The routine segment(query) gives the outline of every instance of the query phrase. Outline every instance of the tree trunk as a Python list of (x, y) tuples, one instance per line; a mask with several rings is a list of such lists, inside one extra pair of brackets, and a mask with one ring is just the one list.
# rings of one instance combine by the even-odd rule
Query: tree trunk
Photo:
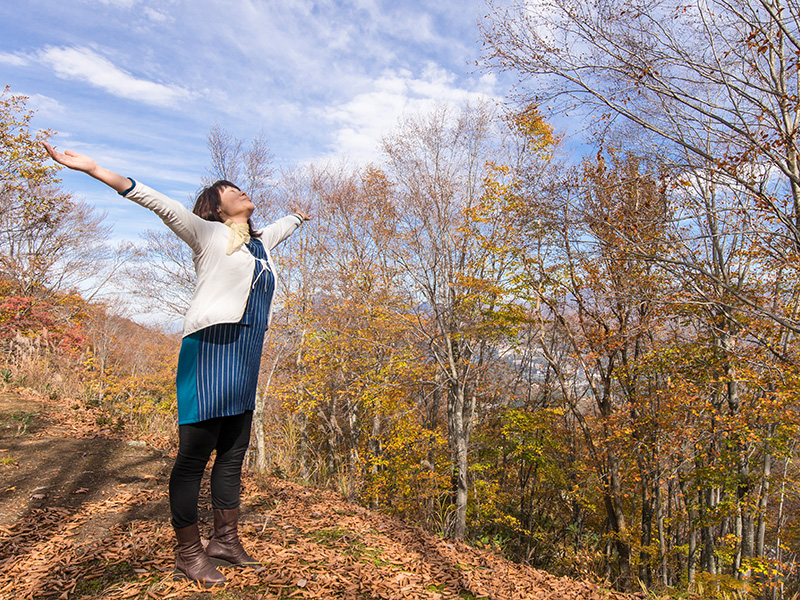
[[(665, 531), (665, 522), (662, 492), (662, 487), (660, 483), (655, 486), (656, 517), (658, 541), (659, 541), (659, 559), (658, 576), (662, 585), (669, 586), (667, 559), (667, 535)], [(669, 497), (671, 484), (666, 491)]]
[[(687, 577), (686, 584), (693, 584), (696, 575), (697, 553), (697, 529), (695, 525), (697, 522), (697, 515), (689, 500), (691, 496), (684, 477), (678, 473), (678, 488), (683, 498), (687, 516), (687, 535), (688, 541), (687, 564)], [(676, 500), (676, 511), (679, 510), (679, 505)], [(676, 540), (676, 544), (680, 544), (680, 540)], [(699, 494), (701, 504), (702, 500)]]
[(639, 568), (639, 579), (648, 588), (652, 586), (652, 572), (650, 546), (652, 542), (652, 527), (654, 515), (655, 498), (652, 492), (651, 487), (652, 482), (643, 477), (641, 484), (641, 531), (640, 542), (641, 544)]
[[(749, 499), (751, 487), (750, 478), (750, 469), (747, 448), (747, 443), (740, 439), (734, 439), (732, 443), (736, 457), (737, 469), (737, 501), (738, 507), (736, 519), (736, 529), (735, 533), (740, 542), (739, 548), (734, 560), (734, 571), (739, 575), (743, 560), (753, 556), (754, 544), (754, 521)], [(731, 416), (739, 415), (740, 407), (739, 387), (735, 370), (732, 364), (726, 364), (725, 373), (728, 382), (727, 386), (728, 404)], [(726, 353), (732, 353), (730, 337), (727, 333), (721, 337), (721, 344)]]
[(455, 470), (454, 482), (456, 507), (452, 529), (452, 534), (456, 539), (463, 540), (466, 532), (466, 520), (468, 496), (468, 454), (469, 432), (468, 423), (465, 423), (465, 393), (464, 388), (455, 382), (451, 382), (448, 395), (448, 413), (451, 445), (454, 456)]
[(772, 460), (772, 456), (768, 451), (764, 456), (762, 476), (762, 483), (758, 511), (758, 521), (754, 555), (760, 557), (764, 556), (765, 531), (766, 529), (768, 500), (769, 498), (770, 483)]
[[(790, 457), (784, 459), (783, 471), (783, 475), (781, 479), (781, 487), (779, 499), (775, 538), (775, 553), (776, 563), (783, 563), (783, 548), (782, 543), (783, 539), (783, 529), (785, 516), (784, 509), (786, 497), (786, 478), (788, 466), (791, 461), (791, 456), (794, 456), (794, 448), (792, 445)], [(780, 598), (784, 598), (784, 578), (781, 573), (776, 573), (777, 584), (775, 590), (776, 594), (780, 591)]]
[(251, 445), (251, 451), (249, 455), (248, 468), (258, 473), (264, 473), (267, 469), (266, 448), (265, 443), (263, 419), (266, 392), (257, 390), (252, 423), (252, 431), (255, 444)]
[[(715, 553), (715, 541), (714, 528), (712, 524), (704, 524), (701, 529), (701, 546), (700, 563), (701, 569), (713, 575), (717, 574), (717, 569)], [(703, 522), (707, 522), (707, 514), (712, 513), (716, 505), (714, 491), (711, 487), (700, 490), (700, 500)]]
[(310, 442), (308, 434), (307, 416), (303, 411), (299, 411), (296, 417), (298, 421), (300, 445), (299, 454), (301, 478), (305, 482), (310, 482), (311, 476), (311, 470), (309, 466), (310, 446)]
[(359, 446), (360, 436), (360, 432), (358, 420), (358, 405), (348, 396), (347, 405), (348, 436), (349, 454), (349, 459), (347, 473), (348, 482), (347, 487), (349, 501), (353, 501), (357, 497), (360, 463)]
[(629, 589), (631, 581), (630, 564), (631, 555), (626, 520), (621, 500), (621, 493), (622, 487), (618, 460), (614, 452), (609, 450), (607, 454), (607, 462), (608, 470), (604, 495), (604, 501), (612, 529), (614, 533), (614, 543), (619, 559), (619, 573), (618, 588), (625, 590)]
[(631, 574), (630, 569), (631, 553), (627, 527), (622, 500), (622, 482), (620, 461), (611, 443), (610, 420), (613, 412), (611, 390), (611, 383), (612, 379), (610, 375), (613, 371), (612, 364), (608, 364), (608, 371), (605, 375), (597, 404), (603, 420), (603, 437), (605, 448), (605, 472), (602, 477), (604, 486), (604, 501), (607, 513), (614, 535), (614, 541), (619, 559), (619, 568), (620, 576), (617, 584), (619, 589), (628, 590), (631, 583)]

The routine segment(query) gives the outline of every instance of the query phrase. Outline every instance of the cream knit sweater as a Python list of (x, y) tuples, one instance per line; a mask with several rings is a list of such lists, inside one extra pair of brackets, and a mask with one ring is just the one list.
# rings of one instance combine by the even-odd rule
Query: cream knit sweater
[[(225, 254), (229, 229), (224, 223), (207, 221), (194, 214), (180, 203), (136, 181), (133, 187), (124, 193), (125, 197), (156, 213), (169, 228), (192, 249), (196, 275), (196, 284), (194, 293), (184, 319), (183, 330), (184, 337), (211, 325), (238, 322), (243, 315), (248, 300), (255, 263), (255, 259), (244, 245), (229, 255)], [(260, 230), (262, 242), (265, 248), (270, 269), (277, 281), (277, 273), (270, 251), (287, 238), (303, 223), (296, 215), (288, 215)]]

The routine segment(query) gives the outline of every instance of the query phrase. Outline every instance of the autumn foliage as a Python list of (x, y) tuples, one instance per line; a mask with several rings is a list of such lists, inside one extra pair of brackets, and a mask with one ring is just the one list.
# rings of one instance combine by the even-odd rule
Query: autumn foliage
[(0, 277), (0, 373), (4, 386), (29, 388), (50, 397), (73, 397), (89, 405), (102, 407), (109, 425), (121, 428), (131, 424), (162, 439), (174, 405), (174, 377), (178, 339), (155, 329), (143, 327), (125, 318), (110, 306), (86, 299), (77, 286), (90, 291), (112, 260), (99, 225), (101, 219), (93, 210), (59, 189), (54, 166), (47, 160), (39, 142), (51, 133), (30, 131), (31, 112), (26, 109), (25, 97), (12, 95), (7, 89), (0, 97), (0, 263), (4, 267)]
[[(703, 597), (787, 597), (796, 592), (798, 478), (799, 290), (794, 155), (776, 157), (776, 147), (726, 140), (703, 155), (686, 155), (686, 138), (670, 155), (642, 149), (639, 139), (601, 115), (592, 152), (576, 160), (536, 102), (501, 114), (489, 105), (466, 105), (408, 117), (383, 142), (383, 162), (360, 168), (308, 167), (285, 173), (269, 195), (265, 181), (249, 182), (259, 191), (265, 218), (284, 201), (307, 198), (316, 219), (277, 250), (281, 285), (263, 357), (250, 467), (276, 476), (334, 488), (351, 500), (401, 517), (440, 535), (464, 539), (556, 573), (605, 580), (620, 589), (680, 590)], [(6, 382), (72, 395), (108, 408), (110, 418), (165, 438), (173, 408), (176, 338), (113, 315), (112, 307), (86, 301), (73, 291), (21, 284), (26, 270), (0, 281), (0, 333)], [(765, 152), (787, 180), (754, 181)], [(230, 141), (217, 130), (209, 140), (217, 163)], [(186, 278), (179, 254), (172, 273)], [(612, 105), (624, 113), (625, 100), (614, 98)], [(10, 262), (12, 246), (0, 246)]]

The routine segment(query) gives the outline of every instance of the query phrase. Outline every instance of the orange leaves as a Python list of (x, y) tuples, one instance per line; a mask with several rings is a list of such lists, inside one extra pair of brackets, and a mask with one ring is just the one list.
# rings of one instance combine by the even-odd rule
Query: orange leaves
[(553, 126), (543, 116), (536, 105), (531, 103), (520, 111), (509, 115), (508, 119), (515, 132), (525, 140), (528, 152), (535, 154), (545, 160), (549, 160), (552, 156), (554, 148), (560, 145), (562, 139), (555, 135)]
[(0, 282), (0, 342), (5, 350), (5, 365), (12, 378), (54, 398), (64, 395), (88, 398), (89, 402), (101, 405), (109, 413), (104, 418), (122, 428), (126, 422), (141, 425), (158, 423), (171, 414), (174, 404), (174, 380), (177, 356), (178, 339), (155, 330), (150, 330), (123, 318), (112, 315), (101, 305), (91, 305), (78, 295), (52, 293), (44, 295), (24, 296), (13, 293), (14, 286), (7, 282)]
[(21, 190), (52, 182), (57, 165), (44, 159), (46, 154), (38, 141), (49, 137), (50, 131), (32, 133), (29, 127), (33, 112), (26, 108), (27, 97), (10, 94), (10, 89), (7, 85), (0, 95), (0, 183), (13, 189)]

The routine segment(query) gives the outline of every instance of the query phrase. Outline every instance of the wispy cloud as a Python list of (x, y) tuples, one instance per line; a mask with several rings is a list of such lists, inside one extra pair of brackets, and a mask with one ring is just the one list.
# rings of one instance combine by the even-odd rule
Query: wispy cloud
[(129, 9), (139, 3), (139, 0), (98, 0), (103, 4), (114, 7), (126, 9)]
[(45, 95), (33, 93), (35, 94), (22, 94), (28, 96), (28, 107), (37, 112), (39, 117), (56, 118), (64, 113), (64, 107), (54, 98)]
[(29, 61), (27, 57), (22, 55), (9, 53), (0, 53), (0, 64), (11, 66), (23, 66), (27, 65)]
[[(357, 162), (376, 160), (382, 137), (393, 130), (402, 116), (428, 110), (441, 103), (455, 104), (499, 94), (494, 76), (475, 74), (478, 5), (484, 0), (448, 0), (438, 3), (410, 0), (398, 3), (381, 0), (295, 0), (283, 3), (254, 0), (194, 0), (190, 2), (171, 0), (76, 0), (67, 10), (58, 0), (37, 0), (52, 7), (47, 18), (34, 21), (29, 14), (28, 37), (0, 41), (0, 75), (4, 71), (24, 82), (26, 89), (56, 99), (64, 108), (42, 102), (42, 110), (55, 115), (53, 128), (74, 131), (76, 138), (85, 139), (89, 131), (105, 142), (111, 139), (144, 147), (149, 144), (168, 157), (179, 144), (203, 145), (202, 135), (215, 121), (242, 139), (265, 130), (276, 155), (288, 164), (329, 158), (340, 153)], [(143, 110), (154, 105), (166, 110)], [(37, 88), (27, 81), (42, 81)], [(152, 140), (151, 133), (165, 139)]]
[(433, 64), (428, 64), (422, 72), (417, 76), (406, 70), (388, 71), (374, 81), (370, 89), (354, 96), (346, 102), (324, 111), (324, 118), (334, 126), (332, 154), (348, 156), (356, 161), (373, 159), (383, 137), (398, 125), (401, 118), (406, 115), (428, 112), (440, 104), (460, 105), (465, 102), (479, 102), (490, 98), (491, 82), (486, 82), (477, 89), (468, 90), (456, 85), (455, 75)]
[(181, 101), (191, 97), (191, 92), (177, 86), (163, 84), (138, 78), (115, 65), (110, 61), (88, 47), (48, 47), (39, 53), (39, 60), (54, 70), (57, 76), (67, 79), (78, 79), (116, 96), (158, 106), (175, 106)]
[(168, 15), (163, 12), (157, 10), (150, 7), (144, 7), (143, 12), (151, 21), (160, 23), (167, 22), (173, 22), (174, 20)]

